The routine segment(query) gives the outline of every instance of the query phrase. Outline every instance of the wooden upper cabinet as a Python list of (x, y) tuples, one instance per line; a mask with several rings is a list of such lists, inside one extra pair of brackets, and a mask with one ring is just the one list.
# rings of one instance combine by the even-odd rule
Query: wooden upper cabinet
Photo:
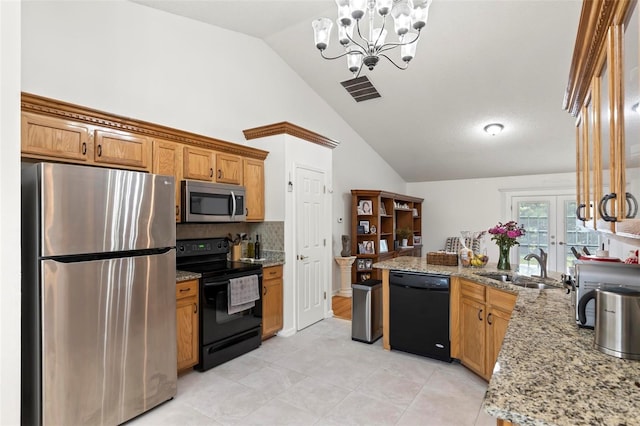
[(159, 140), (153, 140), (153, 160), (152, 173), (164, 175), (173, 176), (175, 180), (175, 202), (176, 206), (175, 210), (176, 220), (179, 223), (181, 215), (181, 191), (182, 169), (182, 146), (176, 143)]
[(91, 158), (93, 149), (88, 126), (59, 118), (39, 115), (23, 112), (21, 118), (21, 151), (24, 156), (39, 157), (52, 157), (69, 160), (85, 162)]
[(245, 200), (247, 211), (246, 221), (263, 221), (265, 216), (265, 198), (264, 193), (265, 189), (264, 172), (264, 162), (260, 160), (250, 159), (245, 158), (243, 161), (243, 183), (246, 189)]
[(624, 92), (623, 114), (624, 122), (624, 143), (619, 149), (619, 162), (621, 167), (618, 207), (617, 205), (618, 220), (616, 224), (616, 234), (627, 237), (640, 237), (640, 215), (638, 211), (640, 200), (640, 65), (638, 43), (640, 36), (640, 7), (633, 1), (632, 10), (624, 28), (623, 49), (625, 57), (623, 70)]
[(207, 181), (214, 181), (214, 152), (209, 150), (194, 148), (185, 146), (183, 150), (183, 174), (185, 179), (191, 179)]
[(638, 43), (640, 18), (637, 2), (629, 1), (592, 0), (583, 2), (568, 83), (565, 93), (564, 108), (575, 116), (581, 116), (578, 125), (578, 183), (579, 203), (578, 218), (584, 221), (585, 226), (607, 233), (616, 234), (623, 237), (640, 238), (640, 217), (638, 210), (638, 199), (640, 195), (640, 164), (638, 155), (640, 142), (640, 116), (638, 112), (640, 101), (640, 80)]
[(143, 136), (133, 134), (116, 132), (103, 130), (95, 130), (95, 146), (94, 161), (99, 164), (102, 163), (112, 165), (123, 166), (129, 169), (134, 169), (147, 171), (151, 169), (152, 147), (150, 140)]
[(241, 185), (243, 181), (243, 162), (241, 156), (221, 153), (216, 153), (216, 182)]

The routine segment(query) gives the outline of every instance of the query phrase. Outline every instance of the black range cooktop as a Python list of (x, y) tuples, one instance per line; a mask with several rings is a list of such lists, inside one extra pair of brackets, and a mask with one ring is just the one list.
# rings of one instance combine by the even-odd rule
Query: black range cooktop
[(231, 274), (245, 274), (254, 271), (259, 271), (263, 268), (261, 264), (235, 261), (228, 261), (227, 256), (229, 249), (229, 244), (227, 238), (209, 238), (205, 239), (176, 240), (176, 267), (180, 270), (202, 274), (204, 278), (221, 276)]

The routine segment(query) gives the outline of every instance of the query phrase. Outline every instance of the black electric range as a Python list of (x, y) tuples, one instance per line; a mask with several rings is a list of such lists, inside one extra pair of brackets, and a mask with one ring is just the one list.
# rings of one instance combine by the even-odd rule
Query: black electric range
[[(194, 368), (203, 372), (260, 346), (262, 333), (262, 265), (245, 262), (228, 261), (229, 243), (226, 238), (209, 238), (205, 239), (176, 240), (176, 269), (201, 274), (199, 285), (199, 329), (200, 345), (199, 362)], [(229, 288), (233, 279), (245, 277), (255, 275), (258, 281), (260, 298), (251, 306), (239, 312), (230, 309), (229, 300)]]

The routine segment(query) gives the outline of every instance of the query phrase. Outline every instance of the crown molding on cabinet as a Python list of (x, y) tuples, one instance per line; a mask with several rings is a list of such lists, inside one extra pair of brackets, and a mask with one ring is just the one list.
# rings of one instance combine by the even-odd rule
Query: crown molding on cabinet
[(248, 140), (283, 134), (288, 134), (310, 142), (318, 144), (332, 149), (338, 146), (339, 142), (328, 138), (319, 134), (296, 125), (288, 122), (280, 122), (269, 125), (243, 130), (246, 139)]
[(574, 116), (578, 115), (589, 93), (592, 76), (597, 75), (597, 68), (602, 65), (603, 58), (602, 53), (605, 49), (608, 29), (613, 23), (621, 23), (628, 18), (628, 12), (633, 8), (629, 7), (631, 0), (612, 1), (608, 0), (591, 0), (583, 3), (568, 81), (563, 101), (563, 108)]
[(156, 124), (104, 112), (70, 103), (52, 99), (33, 94), (22, 92), (21, 97), (21, 111), (67, 119), (107, 128), (129, 132), (189, 145), (260, 160), (264, 160), (269, 152), (254, 148), (196, 134)]

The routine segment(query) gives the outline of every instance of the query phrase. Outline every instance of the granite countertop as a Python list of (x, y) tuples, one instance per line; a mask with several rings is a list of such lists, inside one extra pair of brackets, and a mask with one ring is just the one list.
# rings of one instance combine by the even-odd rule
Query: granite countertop
[[(479, 268), (475, 267), (449, 266), (427, 264), (425, 257), (414, 257), (402, 256), (399, 257), (375, 263), (372, 265), (374, 268), (407, 271), (414, 272), (456, 276), (469, 279), (496, 288), (514, 293), (518, 293), (523, 290), (530, 290), (515, 285), (479, 275), (480, 274), (490, 272), (497, 272), (511, 276), (514, 272), (497, 270), (495, 263), (488, 263), (485, 267)], [(549, 279), (545, 280), (545, 283), (553, 286), (562, 287), (561, 274), (553, 272), (549, 272)]]
[[(489, 414), (512, 422), (520, 426), (640, 425), (640, 361), (624, 360), (601, 353), (593, 347), (594, 331), (578, 327), (575, 322), (575, 307), (571, 306), (571, 295), (560, 289), (539, 290), (519, 287), (480, 276), (475, 273), (498, 271), (490, 263), (484, 268), (470, 268), (429, 265), (424, 258), (402, 257), (376, 263), (375, 268), (442, 274), (467, 278), (519, 294), (517, 299), (494, 371), (485, 396), (483, 407)], [(555, 280), (560, 274), (550, 274)]]
[(594, 331), (578, 327), (575, 323), (575, 312), (569, 295), (562, 291), (529, 289), (519, 294), (484, 401), (484, 409), (490, 414), (522, 426), (535, 425), (640, 425), (640, 361), (624, 360), (601, 353), (593, 347)]
[(197, 279), (201, 278), (201, 274), (186, 271), (176, 270), (176, 282), (178, 282)]
[(239, 258), (241, 262), (252, 263), (257, 263), (261, 264), (264, 268), (281, 265), (284, 265), (284, 259), (268, 259), (270, 258), (262, 259), (261, 259)]

